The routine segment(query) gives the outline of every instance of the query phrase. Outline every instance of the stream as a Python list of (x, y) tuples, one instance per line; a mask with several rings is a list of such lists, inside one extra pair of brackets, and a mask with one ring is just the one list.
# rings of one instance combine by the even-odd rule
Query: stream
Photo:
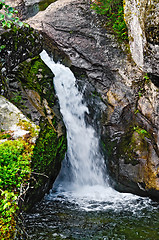
[(67, 136), (68, 148), (60, 173), (55, 182), (52, 189), (49, 194), (45, 196), (43, 200), (34, 207), (30, 213), (25, 215), (25, 225), (27, 233), (32, 240), (74, 239), (91, 240), (89, 239), (118, 240), (136, 240), (140, 239), (151, 240), (155, 240), (159, 239), (159, 219), (158, 204), (147, 198), (140, 197), (129, 193), (119, 193), (110, 186), (104, 159), (99, 149), (99, 142), (98, 137), (94, 129), (85, 122), (85, 114), (89, 112), (86, 105), (83, 101), (82, 93), (78, 91), (76, 84), (76, 80), (70, 69), (59, 63), (54, 63), (44, 50), (41, 54), (41, 59), (45, 62), (55, 75), (54, 82), (56, 93), (59, 99), (60, 109), (67, 131)]

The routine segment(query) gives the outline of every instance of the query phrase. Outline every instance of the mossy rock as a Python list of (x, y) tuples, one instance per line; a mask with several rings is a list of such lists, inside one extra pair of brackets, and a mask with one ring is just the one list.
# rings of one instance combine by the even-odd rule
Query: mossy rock
[(1, 34), (0, 43), (0, 45), (5, 45), (5, 48), (1, 50), (0, 62), (2, 62), (2, 67), (6, 69), (5, 74), (11, 72), (12, 68), (13, 69), (20, 63), (31, 57), (31, 58), (37, 55), (42, 51), (43, 41), (42, 35), (37, 31), (30, 27), (22, 27), (20, 28), (16, 28), (10, 29)]
[[(31, 208), (36, 202), (40, 201), (43, 196), (49, 191), (59, 173), (61, 167), (61, 163), (64, 158), (67, 149), (67, 145), (66, 136), (64, 135), (58, 137), (57, 133), (53, 127), (48, 123), (48, 121), (42, 118), (40, 122), (40, 127), (41, 129), (38, 140), (36, 142), (34, 149), (31, 166), (32, 170), (31, 177), (31, 186), (32, 186), (29, 190), (25, 198), (25, 203), (23, 207), (23, 209), (27, 210)], [(54, 120), (54, 125), (56, 125), (55, 121)]]
[(31, 187), (25, 197), (24, 196), (25, 201), (22, 208), (26, 210), (30, 208), (38, 201), (42, 199), (46, 192), (48, 192), (60, 171), (61, 163), (64, 158), (67, 146), (66, 139), (66, 132), (59, 109), (58, 100), (55, 93), (53, 82), (54, 75), (41, 59), (39, 55), (35, 57), (27, 60), (20, 64), (8, 75), (6, 95), (16, 106), (20, 108), (22, 112), (39, 125), (40, 129), (39, 137), (36, 142), (32, 159), (32, 172), (30, 180)]
[(145, 159), (147, 158), (148, 148), (148, 144), (145, 138), (150, 138), (150, 134), (145, 130), (139, 127), (134, 127), (129, 129), (131, 130), (129, 131), (124, 135), (119, 144), (118, 148), (118, 152), (117, 154), (119, 158), (123, 158), (125, 164), (131, 164), (134, 166), (140, 163), (139, 159)]

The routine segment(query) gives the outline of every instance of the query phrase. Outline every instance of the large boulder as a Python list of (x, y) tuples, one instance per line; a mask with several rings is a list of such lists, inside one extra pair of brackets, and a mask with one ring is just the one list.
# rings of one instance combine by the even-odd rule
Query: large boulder
[[(97, 112), (94, 108), (98, 108), (98, 121), (100, 122), (100, 130), (98, 131), (101, 136), (103, 149), (106, 151), (107, 163), (110, 175), (115, 180), (114, 184), (116, 188), (122, 191), (128, 191), (143, 195), (149, 195), (158, 198), (159, 188), (159, 177), (158, 173), (159, 155), (158, 144), (159, 138), (158, 125), (157, 123), (159, 115), (158, 111), (159, 107), (158, 102), (158, 88), (152, 82), (153, 78), (147, 76), (141, 69), (143, 65), (143, 57), (141, 53), (136, 60), (136, 65), (132, 59), (129, 52), (125, 52), (125, 47), (118, 44), (111, 32), (101, 27), (100, 22), (95, 13), (90, 10), (90, 2), (83, 0), (61, 0), (52, 4), (44, 11), (39, 13), (27, 22), (34, 28), (40, 30), (45, 39), (45, 43), (49, 45), (52, 43), (58, 49), (69, 57), (71, 68), (77, 76), (79, 83), (83, 79), (88, 82), (90, 92), (86, 92), (85, 97), (89, 105), (91, 104), (90, 98), (94, 97), (102, 100), (102, 104), (89, 106), (91, 115), (87, 117), (91, 124), (91, 119)], [(158, 63), (154, 61), (154, 70), (149, 72), (156, 74)], [(96, 124), (97, 118), (93, 119), (92, 124)], [(152, 36), (153, 41), (155, 41), (154, 37)]]

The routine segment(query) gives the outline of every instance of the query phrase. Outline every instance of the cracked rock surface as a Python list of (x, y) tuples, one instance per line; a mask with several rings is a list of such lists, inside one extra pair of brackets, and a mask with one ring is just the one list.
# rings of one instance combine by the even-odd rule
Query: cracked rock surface
[[(87, 80), (95, 89), (104, 103), (101, 108), (101, 114), (99, 114), (100, 132), (103, 146), (106, 152), (108, 166), (110, 175), (115, 181), (115, 187), (122, 191), (128, 191), (146, 196), (148, 195), (159, 199), (159, 151), (158, 147), (159, 137), (159, 131), (157, 122), (159, 121), (159, 100), (158, 102), (159, 95), (158, 86), (153, 83), (150, 78), (144, 78), (144, 74), (131, 59), (130, 54), (125, 53), (122, 46), (115, 39), (111, 32), (101, 27), (99, 20), (94, 12), (90, 8), (90, 2), (85, 0), (61, 0), (52, 4), (44, 11), (39, 13), (34, 17), (27, 21), (33, 28), (40, 30), (45, 37), (45, 41), (51, 43), (60, 51), (67, 55), (70, 60), (70, 65), (74, 72), (78, 69), (78, 72), (85, 73)], [(92, 108), (100, 108), (100, 105), (92, 105)]]

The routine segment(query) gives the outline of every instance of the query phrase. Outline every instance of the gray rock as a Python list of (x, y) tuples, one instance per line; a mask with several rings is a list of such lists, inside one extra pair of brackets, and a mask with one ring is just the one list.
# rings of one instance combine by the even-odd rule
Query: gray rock
[(24, 121), (30, 123), (33, 128), (34, 126), (35, 131), (37, 131), (36, 138), (32, 139), (34, 143), (37, 137), (38, 137), (39, 127), (35, 125), (35, 124), (25, 117), (25, 115), (14, 105), (5, 98), (2, 96), (0, 96), (0, 130), (9, 131), (10, 131), (13, 139), (16, 139), (20, 137), (23, 137), (30, 132), (25, 130), (19, 125), (20, 121)]
[[(40, 12), (28, 21), (31, 26), (41, 31), (45, 37), (45, 41), (53, 44), (60, 51), (66, 54), (71, 62), (71, 69), (76, 73), (77, 70), (85, 73), (85, 81), (89, 82), (100, 96), (105, 105), (101, 104), (96, 104), (92, 106), (96, 108), (99, 107), (100, 111), (93, 110), (88, 119), (93, 124), (98, 121), (100, 126), (99, 132), (106, 152), (109, 173), (116, 182), (115, 187), (120, 190), (124, 191), (128, 191), (143, 195), (150, 195), (158, 198), (159, 184), (158, 168), (159, 160), (159, 156), (158, 143), (159, 139), (158, 124), (159, 109), (158, 100), (158, 90), (150, 79), (144, 80), (144, 74), (141, 69), (145, 67), (146, 57), (144, 52), (146, 41), (146, 34), (143, 29), (143, 12), (135, 5), (130, 7), (134, 7), (138, 18), (132, 16), (133, 19), (132, 24), (137, 22), (138, 30), (139, 34), (135, 36), (134, 42), (130, 42), (131, 49), (135, 64), (123, 50), (124, 46), (119, 45), (112, 34), (108, 30), (101, 28), (99, 20), (94, 12), (90, 10), (90, 5), (89, 1), (81, 0), (60, 0), (50, 5), (44, 12)], [(153, 74), (158, 74), (155, 69), (157, 69), (156, 55), (152, 54), (154, 68), (153, 66), (149, 72)], [(91, 110), (91, 101), (88, 96), (93, 93), (92, 87), (89, 87), (91, 93), (86, 95), (86, 100)], [(133, 26), (130, 21), (128, 22), (129, 32), (135, 31)], [(98, 114), (98, 119), (91, 116)], [(140, 3), (144, 7), (144, 0)], [(150, 87), (147, 83), (150, 82)], [(153, 111), (150, 107), (153, 106)], [(80, 79), (79, 73), (78, 78)]]
[(129, 32), (129, 38), (130, 48), (132, 55), (133, 59), (138, 66), (142, 68), (146, 72), (156, 75), (159, 79), (159, 5), (158, 1), (154, 0), (150, 1), (144, 0), (138, 2), (134, 1), (126, 0), (125, 3), (125, 19), (127, 23)]

